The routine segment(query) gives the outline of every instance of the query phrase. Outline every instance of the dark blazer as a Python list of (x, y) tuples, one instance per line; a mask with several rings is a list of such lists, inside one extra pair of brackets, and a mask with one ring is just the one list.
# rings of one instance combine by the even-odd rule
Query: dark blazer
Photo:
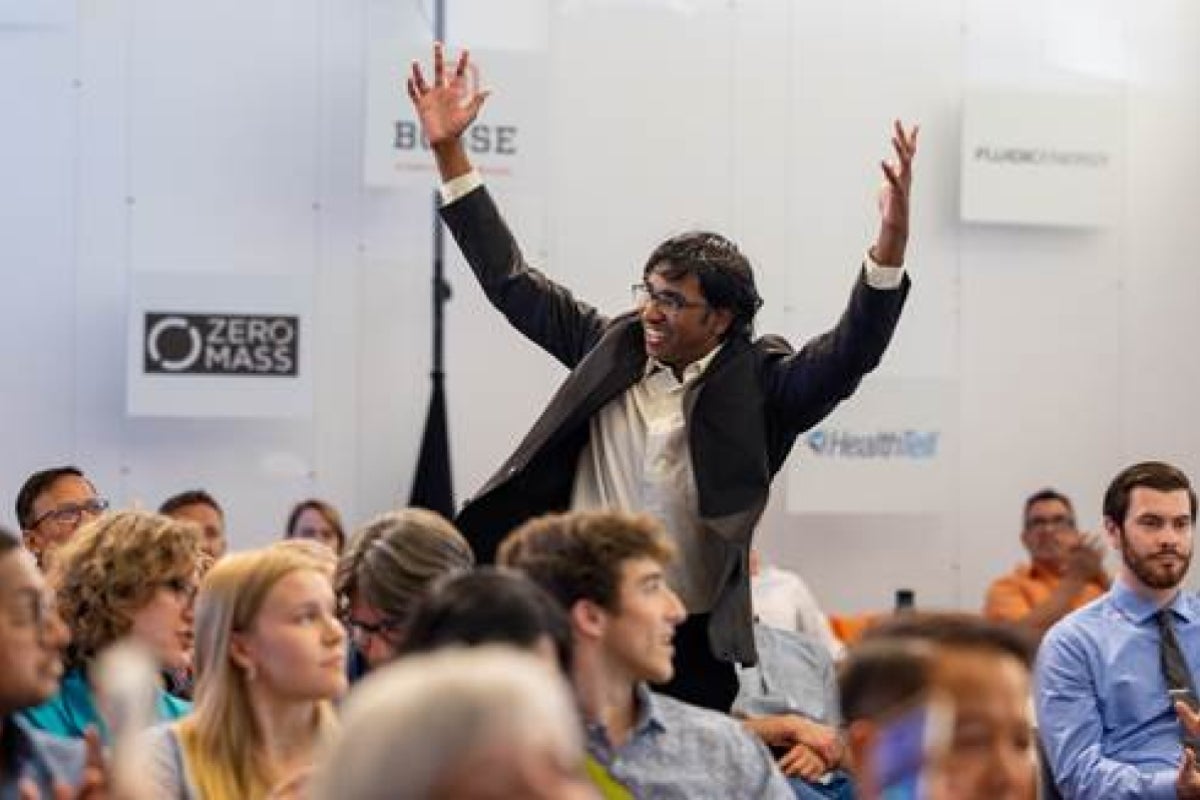
[[(748, 551), (753, 530), (767, 502), (770, 484), (800, 433), (816, 424), (857, 387), (862, 375), (877, 366), (895, 328), (909, 285), (907, 276), (899, 290), (874, 290), (859, 278), (843, 316), (832, 330), (809, 341), (798, 353), (780, 336), (730, 338), (683, 401), (701, 522), (726, 550), (720, 584), (711, 587), (710, 643), (717, 658), (749, 664), (756, 663), (749, 589)], [(516, 450), (475, 496), (467, 500), (456, 519), (482, 564), (493, 561), (500, 541), (514, 528), (532, 516), (569, 508), (578, 458), (588, 438), (590, 417), (642, 377), (647, 357), (639, 314), (630, 311), (610, 319), (573, 297), (569, 291), (528, 266), (486, 188), (480, 187), (442, 209), (442, 216), (490, 301), (518, 330), (570, 369), (570, 373)]]

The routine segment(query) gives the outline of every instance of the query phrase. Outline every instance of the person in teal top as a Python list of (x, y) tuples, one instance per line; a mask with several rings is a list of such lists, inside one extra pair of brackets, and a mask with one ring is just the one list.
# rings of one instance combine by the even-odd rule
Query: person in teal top
[[(89, 685), (84, 669), (72, 669), (64, 675), (59, 688), (59, 693), (42, 705), (24, 710), (21, 714), (24, 720), (39, 730), (62, 737), (81, 738), (89, 727), (95, 728), (105, 744), (110, 743), (110, 734), (107, 724), (97, 708), (93, 688)], [(158, 688), (155, 701), (155, 722), (174, 721), (190, 713), (192, 704)]]
[[(24, 710), (20, 716), (33, 727), (60, 736), (81, 738), (89, 727), (95, 728), (105, 742), (109, 740), (108, 726), (97, 706), (93, 682), (89, 680), (90, 666), (104, 648), (129, 637), (152, 655), (161, 671), (190, 670), (192, 663), (194, 633), (193, 607), (200, 573), (205, 565), (200, 526), (146, 511), (119, 511), (93, 520), (80, 529), (69, 543), (56, 552), (51, 574), (61, 614), (71, 629), (68, 664), (57, 695), (41, 705)], [(157, 688), (154, 715), (157, 722), (173, 721), (190, 713), (191, 704)]]

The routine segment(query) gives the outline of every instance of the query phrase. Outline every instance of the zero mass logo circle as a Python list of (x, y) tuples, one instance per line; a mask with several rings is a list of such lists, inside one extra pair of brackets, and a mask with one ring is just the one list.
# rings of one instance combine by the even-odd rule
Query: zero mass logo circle
[(151, 359), (166, 371), (185, 371), (194, 365), (202, 354), (203, 346), (201, 333), (186, 320), (177, 316), (169, 316), (158, 320), (148, 332), (146, 345)]

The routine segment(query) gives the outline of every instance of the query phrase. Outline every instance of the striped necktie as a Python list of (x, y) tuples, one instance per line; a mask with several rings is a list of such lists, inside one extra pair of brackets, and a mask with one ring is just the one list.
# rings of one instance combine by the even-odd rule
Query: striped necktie
[[(1162, 669), (1172, 701), (1180, 700), (1194, 710), (1200, 709), (1200, 698), (1196, 693), (1195, 686), (1191, 672), (1178, 641), (1175, 631), (1171, 608), (1162, 608), (1156, 615), (1160, 636), (1160, 652)], [(1184, 733), (1184, 742), (1195, 749), (1200, 749), (1200, 742)]]

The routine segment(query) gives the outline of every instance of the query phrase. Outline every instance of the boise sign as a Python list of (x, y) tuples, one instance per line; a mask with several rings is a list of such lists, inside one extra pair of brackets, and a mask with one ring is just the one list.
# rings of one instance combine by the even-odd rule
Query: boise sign
[(150, 374), (297, 376), (299, 361), (299, 316), (283, 314), (240, 314), (146, 311), (144, 317), (143, 371)]

